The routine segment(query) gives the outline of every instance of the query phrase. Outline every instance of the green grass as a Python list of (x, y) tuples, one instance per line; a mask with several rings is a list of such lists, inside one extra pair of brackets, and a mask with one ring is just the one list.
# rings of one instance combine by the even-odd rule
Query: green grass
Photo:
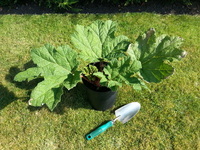
[[(194, 16), (182, 15), (178, 16), (172, 15), (161, 15), (145, 13), (126, 13), (122, 14), (115, 14), (93, 15), (89, 14), (53, 15), (1, 15), (0, 18), (0, 106), (0, 150), (34, 150), (39, 149), (43, 150), (90, 149), (115, 149), (153, 150), (151, 149), (167, 150), (173, 149), (180, 150), (196, 150), (200, 149), (200, 84), (199, 67), (200, 43), (199, 32), (200, 16)], [(149, 85), (151, 92), (145, 91), (137, 92), (126, 86), (119, 89), (117, 101), (113, 109), (103, 112), (93, 110), (87, 101), (87, 96), (81, 84), (77, 87), (70, 91), (66, 91), (62, 98), (62, 101), (54, 111), (50, 112), (46, 107), (38, 108), (28, 107), (27, 103), (30, 91), (36, 85), (36, 81), (28, 83), (17, 83), (13, 82), (13, 78), (18, 72), (31, 65), (30, 60), (30, 49), (41, 46), (46, 43), (50, 43), (56, 46), (66, 44), (71, 44), (70, 39), (70, 35), (74, 30), (75, 24), (89, 24), (96, 19), (101, 19), (105, 20), (110, 19), (118, 22), (118, 32), (115, 34), (124, 34), (134, 41), (139, 34), (152, 27), (156, 29), (158, 35), (162, 34), (166, 34), (179, 36), (185, 39), (184, 43), (181, 47), (188, 52), (188, 56), (181, 61), (173, 64), (176, 69), (175, 74), (161, 83)], [(86, 141), (84, 136), (103, 122), (114, 118), (112, 110), (120, 106), (133, 101), (137, 101), (141, 103), (141, 110), (135, 117), (126, 124), (122, 124), (118, 122), (111, 128), (101, 135), (90, 141)]]

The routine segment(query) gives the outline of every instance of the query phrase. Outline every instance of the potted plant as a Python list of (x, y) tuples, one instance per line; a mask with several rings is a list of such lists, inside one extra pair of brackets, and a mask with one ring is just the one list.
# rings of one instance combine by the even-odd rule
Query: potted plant
[[(78, 82), (83, 82), (86, 86), (89, 92), (89, 97), (96, 96), (96, 98), (92, 98), (91, 104), (96, 109), (101, 110), (105, 110), (109, 108), (114, 104), (116, 95), (116, 90), (124, 84), (128, 85), (137, 90), (140, 90), (147, 87), (145, 83), (149, 82), (153, 82), (157, 83), (173, 74), (174, 68), (168, 63), (183, 58), (187, 53), (180, 49), (179, 48), (182, 42), (182, 38), (164, 35), (157, 37), (154, 29), (150, 29), (145, 33), (139, 36), (134, 43), (131, 43), (127, 37), (122, 35), (120, 36), (115, 36), (116, 26), (116, 22), (108, 20), (109, 21), (95, 21), (90, 25), (85, 27), (77, 24), (74, 34), (72, 34), (71, 39), (73, 44), (76, 49), (72, 49), (68, 45), (62, 46), (56, 48), (48, 44), (40, 48), (33, 49), (31, 52), (32, 61), (38, 66), (26, 70), (17, 74), (13, 80), (18, 81), (31, 80), (37, 78), (43, 78), (44, 80), (39, 83), (32, 92), (30, 97), (29, 104), (33, 106), (41, 106), (45, 103), (51, 111), (53, 110), (60, 101), (64, 86), (69, 90), (76, 86)], [(107, 100), (102, 99), (107, 97)], [(98, 95), (103, 93), (103, 95)]]

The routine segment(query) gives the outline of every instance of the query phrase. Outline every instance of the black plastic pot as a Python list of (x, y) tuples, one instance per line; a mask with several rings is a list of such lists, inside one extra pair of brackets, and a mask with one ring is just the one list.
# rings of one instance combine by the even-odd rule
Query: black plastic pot
[(103, 87), (98, 91), (99, 90), (94, 90), (91, 84), (85, 80), (83, 78), (83, 82), (86, 87), (88, 96), (88, 99), (92, 107), (97, 110), (104, 111), (112, 107), (114, 104), (116, 100), (117, 92), (112, 91), (108, 88), (107, 87)]

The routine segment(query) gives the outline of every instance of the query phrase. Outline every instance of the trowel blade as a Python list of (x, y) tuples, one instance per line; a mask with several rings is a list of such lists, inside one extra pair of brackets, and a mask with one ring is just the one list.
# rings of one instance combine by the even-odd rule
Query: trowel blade
[(137, 114), (140, 109), (141, 106), (140, 103), (136, 102), (132, 102), (130, 103), (125, 105), (116, 110), (115, 111), (115, 115), (120, 122), (125, 123), (128, 121)]

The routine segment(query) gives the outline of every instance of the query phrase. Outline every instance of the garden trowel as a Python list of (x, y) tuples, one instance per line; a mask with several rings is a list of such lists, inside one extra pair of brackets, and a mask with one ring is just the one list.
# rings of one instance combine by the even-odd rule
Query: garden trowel
[(116, 110), (115, 109), (115, 114), (116, 118), (102, 125), (90, 133), (86, 135), (86, 139), (89, 140), (93, 139), (95, 137), (106, 130), (114, 124), (116, 120), (118, 120), (123, 123), (123, 124), (127, 122), (133, 117), (137, 114), (140, 109), (140, 103), (136, 102), (132, 102), (132, 103), (127, 104), (123, 106)]

